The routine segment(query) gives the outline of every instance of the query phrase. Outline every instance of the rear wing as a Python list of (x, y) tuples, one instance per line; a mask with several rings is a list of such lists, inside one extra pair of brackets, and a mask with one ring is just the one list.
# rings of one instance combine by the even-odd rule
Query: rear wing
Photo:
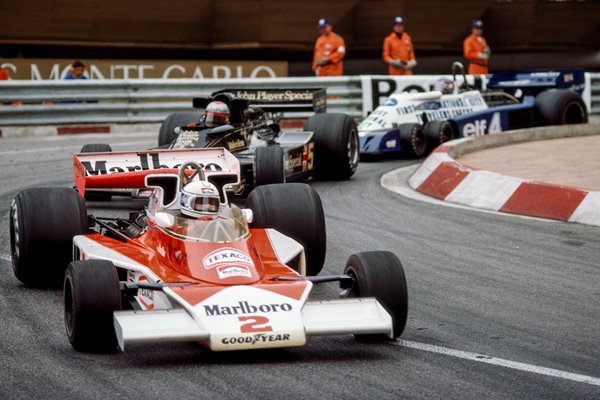
[(521, 72), (510, 72), (494, 73), (487, 85), (489, 89), (501, 89), (511, 92), (519, 89), (528, 94), (536, 94), (544, 90), (553, 88), (566, 89), (572, 89), (581, 95), (585, 87), (585, 78), (583, 69), (545, 71), (537, 72), (533, 71)]
[(323, 88), (293, 88), (289, 89), (225, 89), (212, 93), (210, 97), (199, 97), (193, 99), (193, 108), (205, 108), (210, 101), (217, 100), (223, 101), (227, 104), (238, 101), (245, 101), (247, 105), (254, 105), (260, 107), (266, 111), (274, 112), (297, 111), (311, 111), (317, 113), (322, 113), (326, 112), (326, 90)]
[(222, 172), (237, 173), (239, 183), (240, 169), (239, 160), (224, 148), (209, 148), (207, 149), (170, 150), (153, 150), (134, 152), (84, 153), (74, 155), (74, 179), (79, 192), (83, 197), (86, 188), (95, 189), (138, 189), (145, 188), (145, 176), (152, 174), (176, 174), (180, 166), (186, 162), (193, 161), (203, 167), (207, 174)]

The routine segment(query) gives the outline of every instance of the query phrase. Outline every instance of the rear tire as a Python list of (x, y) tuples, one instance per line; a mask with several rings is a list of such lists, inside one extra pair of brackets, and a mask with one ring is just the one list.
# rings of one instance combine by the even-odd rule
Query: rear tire
[(83, 352), (111, 352), (115, 351), (117, 343), (113, 319), (113, 311), (121, 309), (121, 296), (118, 275), (115, 267), (110, 261), (100, 260), (72, 261), (67, 268), (64, 280), (64, 317), (66, 330), (69, 341), (75, 350)]
[[(402, 264), (395, 254), (385, 251), (372, 251), (353, 254), (348, 261), (344, 273), (352, 277), (355, 283), (352, 294), (356, 297), (375, 297), (393, 318), (393, 339), (398, 338), (402, 333), (406, 324), (408, 312), (408, 293), (406, 281)], [(389, 339), (387, 335), (381, 334), (368, 334), (366, 335), (355, 335), (357, 339), (370, 341), (375, 340), (380, 341)]]
[(548, 90), (544, 91), (537, 96), (535, 100), (536, 114), (539, 125), (556, 125), (588, 123), (588, 115), (586, 106), (581, 97), (574, 91), (567, 89), (557, 89), (555, 90)]
[(304, 130), (315, 132), (315, 152), (314, 156), (315, 170), (313, 174), (315, 178), (327, 180), (347, 180), (354, 174), (357, 168), (359, 160), (359, 143), (357, 125), (353, 118), (345, 114), (339, 113), (326, 113), (311, 116), (305, 124)]
[(426, 147), (426, 154), (430, 153), (436, 148), (443, 143), (453, 139), (455, 135), (454, 128), (451, 122), (446, 120), (438, 120), (426, 123), (423, 129), (425, 135)]
[(159, 131), (158, 142), (159, 147), (171, 144), (175, 140), (177, 136), (174, 131), (174, 128), (187, 125), (191, 123), (197, 123), (200, 119), (199, 112), (193, 111), (188, 112), (178, 112), (170, 114), (162, 123)]
[(268, 146), (264, 147), (256, 147), (254, 166), (254, 187), (256, 187), (268, 184), (284, 183), (285, 181), (284, 156), (283, 149), (279, 146)]
[(306, 274), (310, 276), (316, 275), (322, 270), (326, 252), (326, 231), (324, 215), (321, 201), (318, 193), (307, 184), (299, 183), (289, 183), (285, 184), (259, 186), (254, 189), (247, 198), (246, 206), (253, 211), (252, 228), (271, 228), (275, 229), (299, 242), (304, 248), (306, 259)]
[(68, 188), (33, 188), (23, 190), (16, 195), (11, 204), (10, 213), (10, 245), (15, 277), (25, 285), (31, 287), (59, 287), (64, 275), (65, 268), (72, 259), (72, 240), (74, 236), (88, 233), (88, 219), (85, 203), (75, 190)]
[(399, 126), (400, 134), (400, 142), (402, 155), (407, 158), (419, 158), (425, 155), (427, 147), (426, 137), (421, 124), (414, 124), (403, 124)]

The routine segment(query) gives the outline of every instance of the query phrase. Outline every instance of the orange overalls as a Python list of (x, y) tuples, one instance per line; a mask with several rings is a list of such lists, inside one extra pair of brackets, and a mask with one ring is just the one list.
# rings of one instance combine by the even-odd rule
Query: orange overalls
[[(342, 37), (332, 32), (325, 36), (322, 35), (318, 37), (315, 43), (312, 69), (315, 70), (317, 76), (341, 76), (343, 73), (343, 65), (342, 60), (346, 54), (345, 43)], [(317, 63), (319, 59), (325, 59), (328, 63), (320, 66)]]
[(415, 60), (414, 50), (411, 38), (405, 31), (400, 39), (395, 32), (393, 32), (384, 39), (383, 50), (383, 60), (389, 65), (388, 69), (389, 75), (412, 75), (413, 71), (400, 68), (394, 66), (389, 63), (393, 60), (399, 60), (404, 63), (410, 60)]
[(484, 53), (487, 44), (485, 39), (483, 37), (472, 34), (464, 40), (463, 45), (464, 53), (464, 57), (469, 61), (468, 72), (470, 74), (488, 74), (488, 60), (483, 60), (478, 57), (478, 53)]

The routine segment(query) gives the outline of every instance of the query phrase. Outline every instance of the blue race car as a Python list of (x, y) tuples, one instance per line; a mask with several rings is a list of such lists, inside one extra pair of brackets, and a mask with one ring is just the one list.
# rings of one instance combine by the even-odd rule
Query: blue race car
[[(365, 119), (358, 126), (361, 155), (375, 155), (398, 151), (405, 157), (418, 158), (426, 155), (441, 143), (456, 138), (502, 132), (510, 130), (538, 126), (586, 123), (588, 119), (587, 108), (580, 94), (584, 87), (584, 70), (562, 70), (560, 71), (536, 72), (499, 73), (492, 76), (485, 91), (473, 90), (466, 84), (467, 80), (463, 73), (462, 82), (459, 88), (455, 75), (453, 79), (443, 78), (437, 81), (433, 91), (421, 93), (399, 93), (391, 95), (384, 104), (378, 107)], [(456, 62), (453, 68), (458, 65), (459, 70), (463, 66)]]

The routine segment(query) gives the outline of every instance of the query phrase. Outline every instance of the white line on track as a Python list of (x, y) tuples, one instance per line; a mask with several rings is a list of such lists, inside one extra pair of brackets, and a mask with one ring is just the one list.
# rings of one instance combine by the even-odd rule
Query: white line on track
[(404, 340), (399, 340), (393, 344), (400, 346), (432, 353), (440, 354), (467, 360), (479, 362), (532, 373), (593, 385), (600, 386), (600, 378), (553, 369), (494, 357), (480, 354), (462, 351), (433, 345)]
[(0, 254), (0, 260), (11, 262), (12, 260), (10, 256), (6, 254)]

